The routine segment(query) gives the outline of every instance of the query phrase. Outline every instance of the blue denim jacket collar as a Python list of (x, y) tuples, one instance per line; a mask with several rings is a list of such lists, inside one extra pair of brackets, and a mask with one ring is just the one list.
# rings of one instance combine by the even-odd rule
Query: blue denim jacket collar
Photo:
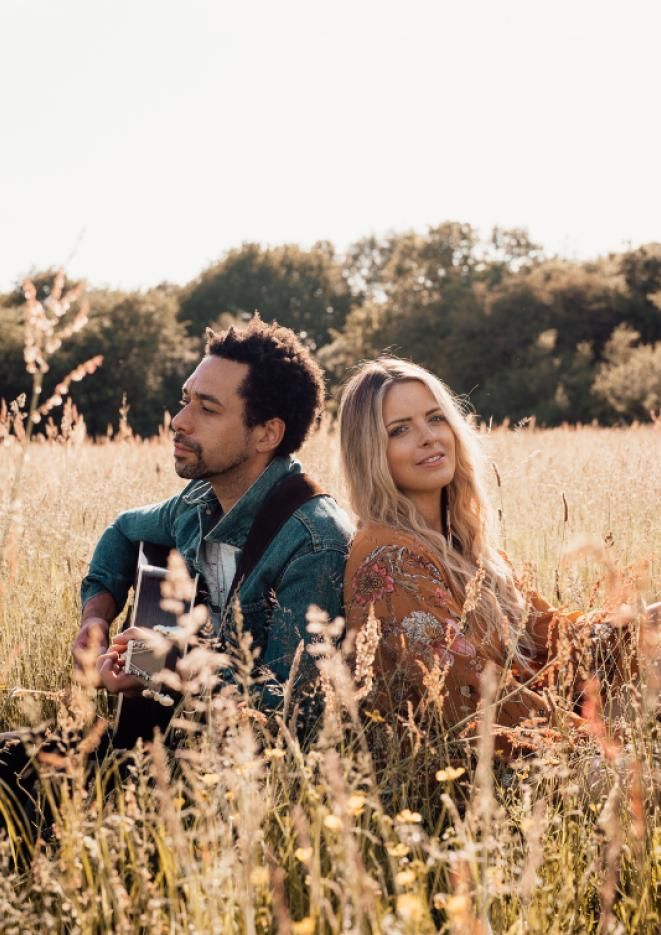
[(210, 529), (210, 517), (217, 516), (218, 502), (210, 482), (198, 482), (181, 496), (188, 505), (197, 506), (203, 538), (242, 548), (256, 514), (274, 486), (283, 478), (290, 474), (300, 473), (302, 469), (300, 463), (291, 457), (275, 457), (269, 465), (227, 513), (221, 516)]

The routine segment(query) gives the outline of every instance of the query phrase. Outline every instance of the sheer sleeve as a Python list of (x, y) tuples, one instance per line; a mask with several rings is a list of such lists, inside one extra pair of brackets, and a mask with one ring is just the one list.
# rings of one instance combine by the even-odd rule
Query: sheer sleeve
[(526, 628), (533, 650), (533, 665), (546, 666), (545, 682), (561, 695), (576, 703), (581, 699), (585, 680), (593, 675), (614, 686), (626, 669), (624, 658), (630, 650), (631, 628), (613, 625), (613, 608), (600, 607), (582, 611), (554, 607), (538, 594), (533, 592), (527, 594), (529, 609)]
[(557, 654), (560, 644), (574, 641), (576, 636), (580, 632), (585, 616), (581, 611), (555, 607), (534, 589), (527, 585), (517, 573), (507, 554), (501, 551), (500, 555), (510, 568), (516, 587), (525, 598), (527, 609), (525, 624), (528, 651), (532, 658), (532, 663), (542, 665)]
[(564, 638), (573, 641), (575, 634), (580, 627), (582, 616), (581, 611), (572, 611), (565, 609), (559, 609), (549, 603), (545, 598), (533, 591), (526, 595), (529, 607), (526, 625), (526, 630), (537, 658), (544, 661), (557, 653), (559, 644)]

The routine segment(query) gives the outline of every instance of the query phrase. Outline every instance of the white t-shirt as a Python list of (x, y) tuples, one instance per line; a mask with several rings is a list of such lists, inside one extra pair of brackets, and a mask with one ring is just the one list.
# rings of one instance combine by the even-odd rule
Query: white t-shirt
[(223, 543), (204, 540), (200, 556), (203, 574), (209, 590), (210, 601), (213, 606), (210, 610), (214, 632), (218, 635), (220, 628), (220, 623), (226, 604), (227, 596), (235, 574), (241, 550), (236, 547)]

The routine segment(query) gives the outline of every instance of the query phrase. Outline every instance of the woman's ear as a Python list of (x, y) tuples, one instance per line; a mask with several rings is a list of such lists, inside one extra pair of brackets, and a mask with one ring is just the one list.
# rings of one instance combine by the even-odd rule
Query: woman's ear
[(285, 433), (286, 427), (285, 422), (279, 418), (274, 418), (269, 420), (257, 427), (256, 446), (257, 450), (261, 453), (266, 453), (275, 451), (281, 443)]

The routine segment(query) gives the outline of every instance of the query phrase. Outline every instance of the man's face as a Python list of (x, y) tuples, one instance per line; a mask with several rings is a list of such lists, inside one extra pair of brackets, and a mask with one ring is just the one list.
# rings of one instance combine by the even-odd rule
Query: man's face
[(247, 429), (244, 420), (244, 402), (238, 390), (248, 375), (250, 366), (212, 355), (204, 358), (183, 386), (181, 408), (173, 419), (175, 471), (181, 478), (213, 480), (220, 477), (239, 476), (250, 471), (259, 456), (254, 444), (255, 429)]

